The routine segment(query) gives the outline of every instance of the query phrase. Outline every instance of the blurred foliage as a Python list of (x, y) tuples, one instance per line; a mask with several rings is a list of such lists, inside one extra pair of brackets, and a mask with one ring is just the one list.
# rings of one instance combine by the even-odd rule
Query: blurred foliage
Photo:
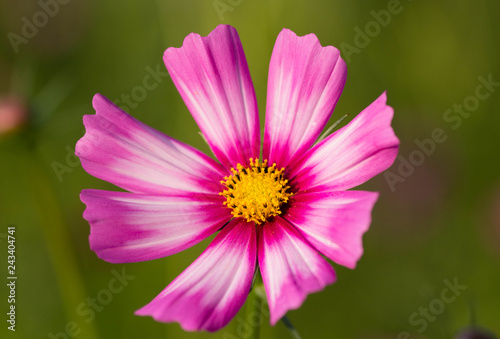
[[(151, 300), (207, 246), (208, 240), (178, 255), (150, 262), (114, 266), (98, 259), (88, 246), (89, 224), (81, 217), (84, 207), (78, 198), (81, 188), (116, 189), (84, 172), (72, 153), (77, 140), (83, 135), (82, 115), (93, 113), (91, 98), (97, 91), (116, 101), (134, 91), (150, 70), (165, 72), (161, 57), (166, 47), (179, 46), (190, 31), (206, 35), (219, 23), (235, 25), (244, 46), (255, 87), (262, 119), (264, 115), (268, 65), (275, 38), (284, 26), (301, 35), (314, 32), (324, 45), (343, 46), (343, 56), (348, 62), (348, 81), (331, 122), (349, 112), (348, 121), (385, 90), (395, 111), (394, 128), (401, 141), (400, 156), (407, 160), (418, 147), (414, 140), (430, 139), (434, 130), (440, 128), (447, 136), (404, 181), (395, 183), (393, 192), (383, 174), (361, 187), (382, 192), (368, 233), (364, 236), (365, 254), (354, 271), (336, 266), (339, 281), (320, 293), (310, 295), (301, 308), (287, 314), (304, 338), (406, 338), (404, 330), (414, 338), (448, 338), (474, 323), (500, 334), (500, 162), (498, 158), (500, 115), (500, 91), (498, 86), (467, 115), (445, 114), (457, 104), (471, 103), (481, 77), (500, 81), (500, 5), (499, 1), (429, 0), (375, 1), (224, 0), (216, 1), (66, 1), (51, 9), (53, 16), (38, 16), (37, 34), (13, 47), (11, 32), (21, 37), (23, 26), (42, 10), (40, 2), (4, 0), (0, 3), (0, 98), (14, 94), (23, 99), (30, 119), (17, 131), (0, 136), (0, 246), (2, 265), (6, 266), (6, 231), (9, 224), (17, 226), (17, 328), (8, 338), (49, 338), (63, 331), (81, 338), (244, 338), (248, 333), (241, 329), (246, 307), (226, 328), (215, 334), (183, 332), (177, 324), (158, 324), (150, 318), (133, 316), (134, 311)], [(159, 77), (158, 86), (128, 108), (130, 113), (141, 121), (210, 154), (168, 75)], [(111, 279), (123, 270), (134, 278), (105, 305), (90, 313), (87, 298), (103, 297)], [(439, 309), (443, 289), (455, 280), (467, 287), (456, 299)], [(271, 328), (266, 318), (261, 332), (263, 338), (288, 338), (288, 334), (282, 322)], [(431, 307), (441, 312), (423, 324), (420, 314), (410, 320), (415, 311)], [(2, 277), (0, 307), (3, 320), (8, 309), (6, 286)], [(396, 6), (390, 19), (379, 14)], [(399, 158), (389, 171), (398, 175)], [(362, 42), (359, 31), (373, 35)], [(7, 333), (5, 319), (0, 332)]]

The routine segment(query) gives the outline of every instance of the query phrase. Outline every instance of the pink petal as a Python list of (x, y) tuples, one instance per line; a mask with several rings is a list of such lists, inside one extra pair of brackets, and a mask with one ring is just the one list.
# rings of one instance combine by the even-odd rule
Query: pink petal
[(295, 190), (335, 191), (346, 190), (361, 184), (390, 167), (397, 155), (399, 146), (399, 141), (395, 135), (391, 126), (393, 111), (392, 107), (386, 105), (386, 93), (384, 92), (381, 96), (354, 118), (349, 124), (335, 132), (307, 152), (287, 175), (292, 181)]
[(306, 298), (307, 294), (322, 290), (326, 285), (334, 283), (336, 279), (335, 271), (324, 258), (313, 248), (307, 242), (297, 230), (282, 218), (277, 217), (272, 221), (259, 228), (258, 260), (269, 304), (272, 325), (282, 318), (288, 310), (299, 308)]
[(353, 269), (363, 252), (362, 235), (368, 230), (371, 220), (371, 211), (378, 197), (378, 193), (362, 191), (340, 191), (339, 192), (299, 193), (291, 198), (290, 206), (283, 217), (299, 230), (306, 240), (313, 245), (316, 249), (335, 262)]
[(194, 33), (187, 36), (181, 48), (168, 48), (164, 55), (164, 61), (172, 79), (183, 99), (219, 161), (228, 168), (235, 167), (237, 163), (247, 165), (250, 158), (258, 158), (260, 151), (260, 142), (259, 119), (255, 94), (242, 46), (238, 34), (233, 27), (226, 25), (218, 25), (206, 38)]
[(256, 265), (256, 250), (257, 244), (255, 226), (240, 219), (234, 219), (223, 229), (200, 257), (195, 261), (170, 284), (152, 301), (147, 305), (136, 311), (136, 315), (151, 315), (156, 321), (167, 322), (179, 322), (184, 330), (189, 331), (205, 330), (210, 331), (216, 331), (228, 324), (244, 303), (250, 290)]
[(134, 192), (160, 195), (193, 192), (218, 193), (224, 188), (219, 182), (227, 172), (222, 166), (200, 152), (147, 126), (121, 110), (102, 95), (96, 94), (93, 100), (93, 105), (96, 111), (96, 115), (85, 115), (83, 120), (86, 128), (86, 134), (77, 142), (75, 154), (80, 157), (82, 165), (89, 174), (114, 184), (126, 190)]
[(284, 167), (295, 158), (301, 155), (314, 144), (328, 121), (341, 94), (346, 80), (346, 64), (340, 56), (339, 50), (332, 46), (322, 47), (317, 37), (313, 34), (300, 37), (288, 29), (284, 29), (278, 36), (270, 62), (269, 73), (263, 158), (268, 159), (271, 164), (276, 162), (279, 168)]
[(158, 196), (121, 192), (115, 192), (96, 190), (82, 190), (81, 199), (87, 206), (83, 216), (91, 225), (90, 246), (101, 259), (114, 263), (121, 263), (151, 260), (174, 254), (194, 245), (214, 233), (231, 219), (230, 209), (222, 205), (224, 198), (218, 195), (198, 194), (193, 194), (189, 197), (177, 196)]

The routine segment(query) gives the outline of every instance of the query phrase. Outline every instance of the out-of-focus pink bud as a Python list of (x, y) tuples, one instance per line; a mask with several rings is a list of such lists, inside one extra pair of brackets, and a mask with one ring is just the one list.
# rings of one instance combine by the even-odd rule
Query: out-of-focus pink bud
[(18, 129), (26, 123), (28, 116), (27, 107), (19, 97), (14, 96), (10, 96), (0, 97), (0, 136), (7, 134)]

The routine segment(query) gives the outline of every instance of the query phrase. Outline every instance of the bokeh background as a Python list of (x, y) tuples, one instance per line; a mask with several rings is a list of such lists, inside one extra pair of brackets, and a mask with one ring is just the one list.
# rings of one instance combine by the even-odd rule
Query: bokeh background
[[(179, 46), (190, 31), (206, 35), (221, 22), (237, 27), (247, 56), (263, 121), (269, 60), (276, 37), (284, 26), (301, 35), (314, 32), (323, 44), (338, 46), (348, 64), (348, 80), (331, 122), (349, 113), (343, 125), (387, 89), (389, 103), (395, 110), (393, 126), (401, 142), (400, 157), (386, 174), (381, 174), (361, 188), (381, 192), (370, 230), (364, 237), (365, 254), (354, 271), (335, 265), (339, 282), (309, 297), (301, 308), (287, 314), (303, 338), (450, 338), (473, 323), (500, 334), (500, 163), (499, 159), (500, 93), (500, 3), (496, 1), (432, 0), (334, 1), (237, 0), (203, 1), (97, 1), (59, 0), (57, 7), (45, 7), (47, 2), (2, 0), (0, 4), (0, 231), (1, 273), (0, 313), (2, 338), (248, 338), (253, 329), (244, 326), (246, 306), (226, 328), (215, 334), (183, 332), (178, 324), (163, 324), (132, 314), (156, 295), (203, 251), (210, 239), (180, 254), (150, 262), (116, 265), (99, 260), (88, 247), (89, 224), (81, 217), (84, 207), (78, 196), (82, 188), (116, 189), (111, 185), (86, 174), (73, 154), (76, 141), (84, 134), (82, 115), (93, 113), (91, 98), (97, 91), (116, 101), (130, 95), (132, 101), (126, 108), (137, 119), (210, 154), (162, 63), (162, 53), (168, 46)], [(15, 333), (7, 330), (7, 226), (16, 226), (17, 320)], [(261, 330), (261, 338), (291, 338), (282, 322), (271, 328), (266, 317)], [(445, 135), (425, 157), (418, 159), (418, 141), (432, 138), (434, 132)], [(465, 286), (451, 303), (442, 302), (445, 280)], [(129, 277), (119, 291), (109, 292), (113, 275), (125, 272)], [(143, 79), (152, 72), (156, 75), (155, 89), (143, 90)], [(401, 164), (412, 159), (417, 165), (412, 169)], [(428, 319), (417, 312), (430, 307)], [(92, 308), (88, 302), (99, 297), (101, 301)], [(482, 81), (491, 84), (475, 92)], [(52, 12), (44, 17), (39, 11)]]

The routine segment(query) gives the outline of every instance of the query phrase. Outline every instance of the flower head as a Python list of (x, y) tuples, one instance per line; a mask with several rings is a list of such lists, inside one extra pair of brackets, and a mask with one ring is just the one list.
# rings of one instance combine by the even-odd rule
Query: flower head
[(260, 127), (255, 94), (241, 43), (235, 28), (222, 24), (205, 38), (191, 33), (180, 48), (170, 48), (165, 51), (164, 60), (171, 77), (218, 161), (141, 123), (98, 94), (92, 100), (97, 114), (84, 116), (86, 135), (77, 143), (76, 152), (88, 173), (119, 186), (128, 192), (83, 190), (80, 197), (87, 206), (84, 215), (91, 225), (90, 245), (100, 258), (115, 263), (134, 262), (161, 258), (186, 249), (220, 230), (206, 250), (150, 303), (137, 311), (137, 315), (149, 315), (162, 322), (178, 321), (184, 329), (216, 331), (227, 324), (243, 304), (250, 289), (256, 268), (260, 270), (269, 304), (271, 323), (275, 324), (288, 310), (300, 307), (308, 294), (322, 289), (336, 280), (335, 272), (323, 256), (352, 269), (362, 254), (362, 235), (368, 229), (377, 193), (349, 190), (388, 168), (397, 156), (399, 142), (390, 126), (394, 110), (386, 104), (385, 92), (349, 123), (314, 146), (330, 117), (345, 84), (346, 66), (337, 49), (331, 46), (322, 47), (314, 34), (299, 37), (286, 28), (278, 35), (270, 63), (263, 152), (260, 158)]
[(249, 222), (253, 221), (258, 224), (262, 224), (271, 218), (282, 214), (282, 205), (287, 203), (291, 195), (290, 188), (287, 184), (289, 181), (283, 178), (283, 174), (284, 168), (277, 170), (275, 164), (269, 167), (266, 160), (262, 163), (257, 160), (250, 158), (250, 166), (247, 168), (238, 163), (237, 170), (231, 167), (232, 175), (225, 177), (221, 182), (228, 188), (219, 194), (226, 198), (224, 205), (233, 209), (232, 216), (244, 218)]

